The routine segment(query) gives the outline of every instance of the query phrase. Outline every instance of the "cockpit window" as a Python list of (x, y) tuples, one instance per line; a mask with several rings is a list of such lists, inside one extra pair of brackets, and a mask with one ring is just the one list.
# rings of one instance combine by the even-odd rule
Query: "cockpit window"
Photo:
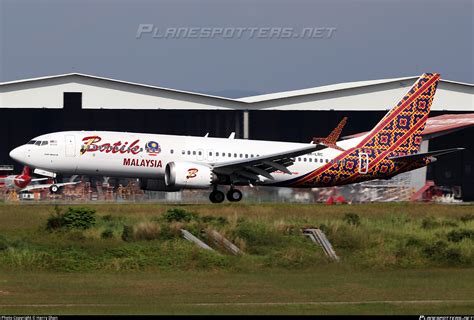
[(36, 140), (32, 140), (27, 143), (28, 144), (35, 144)]
[(35, 145), (39, 145), (37, 146), (41, 145), (41, 141), (37, 141), (36, 140)]
[(42, 146), (47, 145), (48, 145), (48, 141), (42, 141), (42, 145), (41, 143)]

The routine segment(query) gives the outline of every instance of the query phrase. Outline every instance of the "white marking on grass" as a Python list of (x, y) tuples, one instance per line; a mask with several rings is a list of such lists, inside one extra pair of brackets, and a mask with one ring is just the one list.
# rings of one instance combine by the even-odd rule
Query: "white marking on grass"
[(351, 305), (368, 304), (434, 304), (457, 303), (474, 303), (474, 300), (376, 300), (374, 301), (318, 301), (296, 302), (243, 302), (229, 303), (225, 302), (221, 303), (201, 303), (189, 304), (187, 305), (204, 306), (254, 306), (289, 305), (342, 305), (347, 304)]

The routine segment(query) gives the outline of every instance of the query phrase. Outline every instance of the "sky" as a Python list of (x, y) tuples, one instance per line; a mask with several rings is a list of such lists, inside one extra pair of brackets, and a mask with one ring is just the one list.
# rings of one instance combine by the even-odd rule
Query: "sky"
[[(336, 83), (418, 75), (427, 72), (440, 72), (443, 79), (473, 83), (474, 66), (473, 57), (473, 0), (419, 0), (415, 1), (337, 0), (325, 1), (277, 0), (273, 1), (221, 0), (208, 1), (182, 0), (165, 1), (123, 0), (42, 0), (0, 0), (0, 82), (75, 72), (175, 89), (234, 97), (300, 89)], [(171, 36), (179, 28), (189, 36)], [(223, 29), (235, 31), (224, 36), (218, 33)], [(282, 37), (282, 30), (291, 31), (291, 37)], [(302, 31), (316, 30), (312, 37)], [(214, 33), (214, 37), (206, 36), (205, 29)], [(236, 28), (243, 30), (239, 38), (236, 34)], [(268, 29), (273, 30), (273, 37), (268, 36)]]

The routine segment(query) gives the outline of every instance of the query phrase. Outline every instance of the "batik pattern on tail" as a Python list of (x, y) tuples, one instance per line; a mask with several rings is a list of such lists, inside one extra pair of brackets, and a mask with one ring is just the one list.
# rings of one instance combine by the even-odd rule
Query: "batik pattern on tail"
[[(296, 187), (328, 186), (346, 184), (384, 177), (406, 171), (406, 167), (386, 159), (391, 156), (412, 154), (417, 153), (421, 145), (422, 135), (430, 110), (439, 79), (439, 74), (423, 74), (398, 104), (384, 116), (382, 120), (377, 124), (357, 146), (342, 153), (329, 163), (296, 180), (292, 185)], [(359, 173), (361, 153), (369, 158), (367, 172), (363, 174)]]

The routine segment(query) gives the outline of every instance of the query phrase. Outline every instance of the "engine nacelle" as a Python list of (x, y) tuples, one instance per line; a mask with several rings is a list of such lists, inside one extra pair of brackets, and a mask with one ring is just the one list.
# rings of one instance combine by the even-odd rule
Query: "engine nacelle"
[(171, 162), (166, 165), (165, 172), (165, 182), (166, 186), (170, 187), (187, 188), (207, 188), (211, 186), (213, 182), (217, 180), (216, 174), (212, 173), (211, 168), (207, 167), (208, 166), (187, 162)]
[(163, 191), (172, 192), (179, 191), (182, 189), (175, 187), (170, 187), (166, 185), (164, 180), (162, 179), (146, 179), (140, 178), (142, 179), (139, 179), (140, 184), (140, 188), (143, 190), (154, 191)]

